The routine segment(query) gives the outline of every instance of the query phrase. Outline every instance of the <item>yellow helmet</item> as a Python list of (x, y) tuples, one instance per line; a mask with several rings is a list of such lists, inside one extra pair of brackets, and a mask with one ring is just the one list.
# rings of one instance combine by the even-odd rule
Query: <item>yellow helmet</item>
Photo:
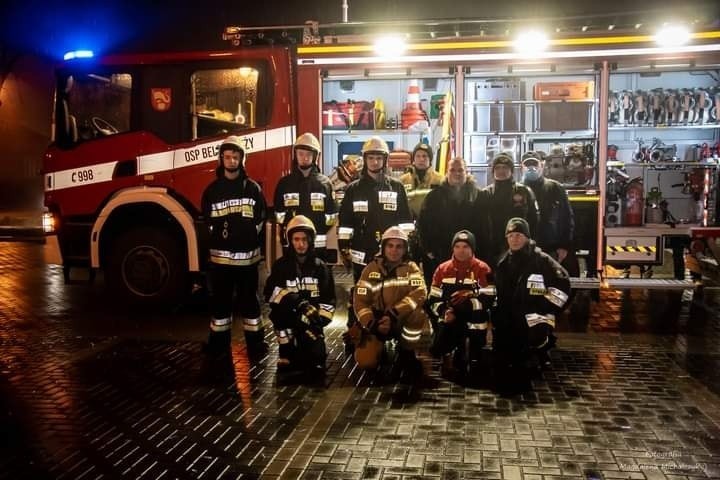
[(312, 133), (307, 132), (298, 136), (294, 144), (293, 149), (301, 148), (315, 152), (316, 155), (320, 154), (321, 150), (320, 144), (318, 140)]
[(286, 240), (289, 245), (291, 242), (292, 234), (298, 231), (305, 231), (309, 238), (310, 243), (313, 243), (316, 234), (316, 230), (312, 221), (307, 217), (303, 215), (297, 215), (289, 221), (286, 227)]
[(385, 155), (389, 155), (389, 149), (388, 145), (385, 140), (378, 136), (372, 136), (363, 144), (361, 152), (363, 155), (370, 152), (381, 153)]

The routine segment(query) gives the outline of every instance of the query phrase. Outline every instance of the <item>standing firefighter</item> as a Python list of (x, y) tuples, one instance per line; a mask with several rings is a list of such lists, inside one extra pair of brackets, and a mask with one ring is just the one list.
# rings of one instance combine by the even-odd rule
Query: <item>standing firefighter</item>
[(326, 356), (323, 328), (331, 322), (335, 307), (335, 294), (333, 277), (329, 267), (314, 252), (315, 229), (310, 219), (302, 215), (296, 215), (287, 225), (286, 234), (289, 247), (287, 255), (280, 258), (273, 264), (271, 273), (265, 285), (264, 294), (270, 306), (270, 319), (274, 326), (279, 346), (278, 371), (300, 368), (315, 372), (319, 371), (324, 372)]
[[(435, 356), (443, 359), (443, 373), (447, 375), (454, 371), (459, 374), (463, 374), (468, 366), (466, 362), (479, 361), (481, 350), (485, 346), (489, 315), (489, 310), (493, 302), (493, 297), (482, 293), (481, 288), (489, 286), (487, 278), (491, 271), (489, 265), (474, 257), (475, 237), (469, 230), (461, 230), (455, 234), (452, 243), (452, 258), (440, 264), (434, 273), (428, 303), (431, 319), (433, 323), (434, 335), (431, 353)], [(469, 352), (466, 348), (466, 340), (469, 340)]]
[(414, 218), (417, 219), (424, 199), (430, 190), (438, 186), (443, 182), (444, 178), (441, 174), (432, 168), (432, 161), (433, 153), (430, 146), (423, 143), (418, 143), (412, 152), (411, 165), (405, 173), (400, 176), (399, 180), (405, 188), (408, 196), (409, 205)]
[(304, 133), (296, 139), (293, 149), (293, 163), (291, 172), (280, 179), (276, 187), (274, 200), (275, 218), (277, 224), (282, 226), (281, 235), (285, 244), (284, 230), (291, 219), (297, 215), (304, 215), (312, 221), (317, 233), (315, 237), (315, 252), (318, 257), (325, 259), (327, 232), (335, 223), (337, 219), (336, 207), (333, 199), (331, 183), (328, 178), (320, 173), (317, 165), (321, 150), (318, 139), (312, 133)]
[(358, 320), (351, 328), (350, 336), (355, 344), (355, 358), (360, 369), (375, 369), (379, 364), (384, 348), (384, 342), (393, 339), (398, 341), (398, 362), (408, 371), (416, 371), (421, 367), (414, 353), (423, 331), (427, 324), (427, 318), (422, 307), (426, 299), (426, 288), (420, 268), (408, 258), (408, 237), (400, 227), (390, 227), (382, 235), (381, 251), (364, 269), (354, 291), (353, 305)]
[(509, 248), (502, 257), (495, 271), (497, 295), (497, 305), (493, 315), (493, 349), (496, 356), (497, 373), (500, 380), (510, 380), (527, 389), (527, 373), (524, 362), (534, 353), (543, 367), (549, 366), (548, 350), (554, 346), (556, 339), (553, 334), (556, 316), (565, 308), (570, 290), (570, 284), (567, 272), (558, 262), (538, 248), (531, 238), (528, 224), (523, 218), (512, 218), (506, 225), (506, 237)]
[(365, 142), (362, 148), (363, 160), (363, 170), (360, 178), (349, 185), (340, 208), (339, 218), (338, 240), (344, 264), (353, 266), (354, 278), (356, 282), (363, 269), (377, 253), (382, 233), (391, 226), (398, 225), (410, 231), (414, 228), (404, 188), (400, 182), (386, 175), (387, 159), (390, 152), (387, 143), (379, 137), (374, 136)]
[(250, 353), (257, 353), (264, 349), (263, 330), (260, 317), (260, 305), (257, 297), (258, 279), (257, 265), (260, 260), (260, 235), (266, 216), (266, 204), (259, 185), (247, 176), (244, 166), (246, 156), (239, 137), (230, 136), (220, 144), (219, 165), (216, 171), (218, 177), (205, 190), (202, 197), (202, 211), (210, 231), (209, 245), (210, 263), (208, 271), (211, 293), (210, 301), (212, 318), (206, 352), (213, 354), (229, 352), (231, 335), (233, 304), (233, 294), (237, 292), (238, 310), (243, 319), (243, 327), (247, 346)]
[(507, 222), (514, 217), (522, 217), (528, 222), (531, 234), (536, 231), (538, 219), (538, 209), (534, 194), (529, 188), (522, 184), (516, 183), (513, 177), (514, 165), (512, 157), (505, 153), (500, 153), (493, 160), (492, 165), (493, 183), (483, 190), (487, 196), (479, 206), (478, 213), (488, 219), (490, 228), (490, 253), (483, 258), (489, 259), (491, 264), (495, 264), (506, 248), (506, 242), (504, 233)]

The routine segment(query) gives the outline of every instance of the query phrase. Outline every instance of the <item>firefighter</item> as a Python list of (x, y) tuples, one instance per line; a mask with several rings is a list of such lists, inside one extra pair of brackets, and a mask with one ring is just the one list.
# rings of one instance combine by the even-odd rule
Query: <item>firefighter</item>
[(451, 258), (450, 246), (455, 232), (465, 229), (469, 230), (474, 234), (478, 253), (485, 250), (482, 229), (479, 221), (483, 217), (477, 214), (475, 206), (481, 193), (477, 187), (473, 178), (468, 172), (464, 159), (457, 157), (448, 162), (446, 177), (441, 185), (429, 192), (423, 203), (418, 220), (418, 232), (421, 244), (421, 248), (424, 253), (422, 262), (426, 284), (430, 286), (436, 267)]
[(214, 355), (229, 352), (231, 337), (233, 302), (233, 294), (237, 293), (238, 311), (242, 317), (246, 344), (251, 354), (260, 353), (265, 349), (264, 333), (260, 317), (260, 306), (257, 295), (258, 283), (258, 263), (260, 259), (261, 234), (266, 215), (266, 205), (260, 186), (247, 176), (244, 166), (246, 157), (240, 138), (236, 136), (230, 136), (220, 144), (219, 165), (216, 171), (217, 178), (205, 190), (202, 197), (202, 212), (209, 228), (209, 245), (210, 263), (208, 271), (211, 294), (210, 299), (212, 317), (208, 342), (205, 351)]
[(335, 310), (335, 291), (332, 273), (326, 263), (314, 253), (314, 243), (316, 230), (311, 220), (303, 215), (297, 215), (287, 223), (286, 238), (289, 246), (287, 254), (275, 261), (265, 285), (264, 296), (270, 307), (269, 317), (273, 324), (279, 346), (279, 352), (277, 366), (279, 372), (300, 368), (313, 372), (325, 372), (326, 351), (323, 330), (331, 321)]
[(514, 217), (524, 218), (529, 224), (530, 232), (534, 233), (536, 229), (538, 220), (538, 207), (532, 190), (520, 183), (516, 183), (513, 177), (514, 165), (512, 157), (505, 153), (500, 153), (493, 159), (492, 166), (493, 183), (484, 188), (483, 201), (478, 204), (477, 214), (487, 221), (489, 227), (490, 242), (488, 256), (483, 258), (488, 259), (491, 266), (495, 264), (506, 248), (506, 242), (504, 232), (507, 222)]
[(492, 315), (493, 323), (493, 350), (496, 362), (496, 372), (500, 381), (509, 380), (516, 382), (512, 385), (527, 388), (528, 379), (525, 364), (532, 354), (536, 355), (541, 367), (546, 368), (550, 366), (548, 351), (557, 343), (554, 334), (555, 318), (566, 306), (570, 290), (570, 284), (567, 272), (559, 263), (540, 249), (531, 238), (529, 223), (524, 219), (517, 217), (509, 220), (505, 229), (508, 249), (501, 258), (495, 271), (495, 280), (497, 295), (496, 307)]
[[(342, 260), (346, 267), (352, 267), (354, 283), (357, 283), (364, 268), (378, 252), (382, 233), (391, 226), (398, 225), (410, 231), (414, 229), (405, 191), (401, 183), (387, 175), (386, 169), (389, 152), (388, 144), (381, 137), (373, 136), (364, 143), (362, 149), (363, 165), (360, 178), (350, 184), (346, 190), (339, 213), (338, 243)], [(353, 294), (351, 290), (349, 297), (350, 301), (348, 308), (348, 328), (356, 322), (352, 305)], [(343, 338), (348, 354), (355, 347), (346, 331)]]
[[(274, 196), (275, 220), (280, 227), (280, 233), (284, 244), (286, 239), (284, 232), (289, 221), (295, 216), (301, 214), (311, 219), (315, 227), (317, 234), (315, 238), (315, 253), (319, 258), (326, 259), (325, 252), (326, 247), (327, 233), (337, 220), (337, 214), (330, 180), (319, 172), (318, 163), (321, 151), (318, 139), (311, 133), (304, 133), (297, 138), (293, 147), (292, 171), (280, 179), (277, 185)], [(284, 251), (289, 247), (285, 244)]]
[[(434, 332), (433, 343), (431, 349), (433, 356), (442, 358), (443, 373), (448, 376), (454, 371), (460, 374), (465, 373), (467, 366), (466, 359), (472, 362), (479, 360), (481, 349), (485, 346), (490, 308), (493, 302), (493, 297), (479, 290), (488, 286), (488, 276), (492, 270), (487, 264), (474, 256), (475, 246), (475, 237), (469, 230), (460, 230), (454, 236), (452, 243), (452, 258), (438, 266), (434, 273), (427, 304)], [(469, 352), (465, 351), (466, 338), (469, 340)]]
[(532, 190), (536, 198), (539, 209), (539, 220), (535, 237), (536, 242), (539, 247), (554, 258), (573, 276), (579, 276), (579, 265), (573, 249), (574, 223), (574, 214), (564, 187), (558, 181), (550, 179), (544, 177), (545, 155), (541, 152), (528, 151), (522, 156), (523, 184)]
[(342, 160), (338, 166), (333, 171), (329, 177), (332, 186), (335, 202), (339, 209), (346, 190), (350, 183), (358, 179), (362, 166), (362, 158), (357, 155), (347, 155)]
[(440, 173), (431, 168), (433, 153), (430, 146), (423, 143), (418, 143), (415, 147), (412, 153), (411, 164), (406, 172), (400, 176), (399, 180), (404, 186), (408, 195), (408, 200), (410, 208), (414, 218), (417, 219), (419, 215), (421, 205), (429, 190), (438, 186), (443, 182), (444, 178)]
[(386, 341), (395, 339), (398, 343), (398, 357), (396, 361), (408, 371), (414, 369), (416, 374), (421, 368), (414, 351), (427, 324), (427, 317), (422, 307), (426, 299), (426, 287), (419, 267), (408, 258), (408, 237), (402, 228), (394, 226), (385, 230), (381, 238), (381, 250), (363, 270), (354, 290), (353, 306), (358, 321), (351, 327), (350, 336), (355, 345), (355, 358), (360, 368), (373, 371), (379, 365)]
[(405, 191), (401, 183), (386, 174), (387, 162), (389, 151), (387, 143), (381, 137), (373, 136), (364, 143), (362, 148), (363, 166), (360, 178), (348, 185), (339, 213), (338, 241), (344, 265), (353, 267), (354, 280), (357, 282), (363, 269), (373, 258), (378, 251), (382, 233), (389, 227), (395, 225), (410, 231), (414, 229)]

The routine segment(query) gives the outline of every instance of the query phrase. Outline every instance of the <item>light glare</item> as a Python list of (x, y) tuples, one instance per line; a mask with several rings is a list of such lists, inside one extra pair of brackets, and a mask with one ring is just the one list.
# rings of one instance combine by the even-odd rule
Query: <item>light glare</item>
[(530, 31), (521, 34), (515, 39), (514, 44), (515, 50), (526, 55), (544, 52), (547, 48), (549, 44), (549, 38), (545, 33), (537, 31)]
[(407, 47), (406, 43), (402, 38), (395, 36), (388, 36), (386, 37), (382, 37), (377, 40), (374, 45), (374, 50), (377, 55), (387, 57), (400, 56), (405, 52)]
[(690, 31), (685, 27), (677, 25), (670, 25), (664, 27), (657, 32), (654, 38), (657, 44), (663, 47), (671, 47), (685, 45), (690, 39)]

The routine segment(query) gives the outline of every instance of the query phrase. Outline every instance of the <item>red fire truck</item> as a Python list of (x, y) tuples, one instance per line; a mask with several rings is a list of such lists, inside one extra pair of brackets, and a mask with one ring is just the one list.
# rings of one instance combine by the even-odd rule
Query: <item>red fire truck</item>
[[(188, 285), (189, 272), (202, 272), (204, 233), (198, 205), (202, 191), (214, 177), (219, 142), (228, 135), (240, 135), (246, 146), (248, 175), (259, 182), (270, 203), (277, 180), (291, 169), (291, 146), (297, 134), (308, 131), (316, 134), (323, 144), (323, 168), (327, 174), (371, 135), (381, 135), (396, 149), (409, 151), (416, 142), (425, 140), (442, 152), (439, 165), (452, 154), (464, 156), (481, 187), (487, 182), (487, 161), (501, 150), (519, 159), (526, 150), (562, 151), (553, 167), (568, 189), (576, 211), (578, 248), (588, 253), (587, 273), (604, 272), (605, 265), (661, 264), (665, 238), (689, 235), (689, 228), (714, 224), (716, 201), (711, 183), (717, 179), (717, 154), (700, 155), (694, 145), (720, 145), (720, 85), (712, 73), (720, 68), (720, 31), (697, 28), (681, 41), (658, 47), (663, 38), (628, 20), (628, 25), (559, 25), (553, 38), (531, 36), (528, 51), (506, 33), (519, 31), (518, 26), (476, 21), (317, 25), (227, 29), (223, 37), (231, 43), (227, 50), (207, 52), (114, 55), (68, 59), (57, 71), (53, 141), (44, 160), (46, 230), (52, 234), (47, 245), (58, 247), (64, 266), (103, 269), (109, 285), (128, 298), (149, 303), (165, 302), (179, 296)], [(697, 196), (664, 194), (676, 216), (689, 220), (676, 229), (646, 221), (629, 229), (607, 213), (608, 185), (625, 169), (645, 182), (645, 191), (667, 188), (695, 168), (701, 168), (707, 181), (699, 214)], [(669, 132), (665, 142), (677, 144), (673, 154), (662, 147), (655, 161), (645, 162), (633, 155), (637, 137), (661, 137)], [(648, 103), (654, 90), (662, 90), (663, 118), (651, 122)], [(375, 46), (375, 26), (404, 33)], [(683, 109), (683, 99), (693, 98), (693, 106)], [(290, 42), (296, 29), (301, 42)], [(678, 104), (669, 117), (671, 99)], [(612, 162), (624, 160), (624, 169)]]

